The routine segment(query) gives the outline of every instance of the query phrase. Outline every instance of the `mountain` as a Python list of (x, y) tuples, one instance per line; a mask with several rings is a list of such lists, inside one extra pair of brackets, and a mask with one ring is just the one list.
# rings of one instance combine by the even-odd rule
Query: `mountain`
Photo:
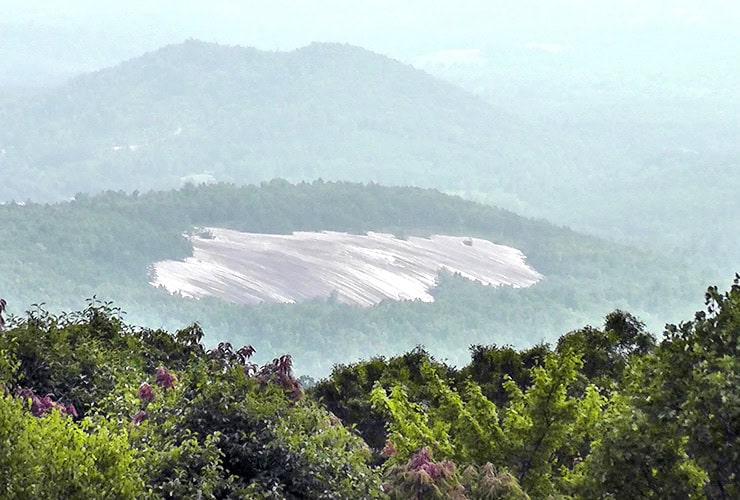
[[(197, 320), (209, 334), (209, 344), (227, 340), (236, 345), (253, 344), (265, 358), (289, 351), (302, 360), (301, 371), (315, 375), (327, 374), (333, 363), (346, 362), (377, 354), (396, 354), (420, 344), (453, 363), (467, 359), (468, 345), (497, 343), (524, 346), (555, 339), (561, 332), (600, 322), (604, 315), (618, 307), (633, 312), (655, 329), (689, 314), (704, 289), (704, 278), (672, 261), (552, 225), (427, 189), (323, 182), (293, 184), (277, 180), (257, 186), (213, 185), (129, 195), (112, 191), (95, 196), (79, 195), (73, 201), (53, 204), (0, 205), (0, 275), (9, 313), (18, 314), (26, 308), (44, 314), (30, 305), (41, 297), (51, 311), (80, 309), (85, 297), (96, 297), (134, 313), (128, 321), (153, 327), (181, 328)], [(342, 303), (349, 293), (365, 295), (411, 275), (429, 287), (420, 300), (384, 300), (364, 307)], [(280, 291), (311, 292), (293, 304), (239, 304), (238, 296), (256, 291), (268, 296), (272, 285)], [(188, 278), (168, 289), (184, 293), (173, 295), (165, 287), (152, 287), (165, 261), (183, 261), (195, 266), (169, 278)], [(531, 279), (510, 282), (524, 287), (483, 285), (512, 275), (505, 262), (513, 263)], [(336, 238), (336, 233), (349, 233), (352, 249), (318, 244), (316, 240)], [(344, 282), (337, 294), (313, 293), (331, 280)], [(197, 300), (191, 298), (194, 282), (216, 292)], [(368, 232), (393, 234), (361, 244)], [(269, 267), (279, 262), (285, 265), (277, 275), (269, 275)], [(427, 262), (430, 256), (445, 264), (446, 272)], [(298, 247), (289, 236), (295, 232), (293, 239), (314, 241)], [(222, 267), (236, 262), (239, 275)], [(361, 256), (365, 263), (341, 266), (341, 262), (357, 261)], [(430, 268), (438, 269), (435, 281), (430, 280)], [(435, 248), (440, 239), (449, 246)], [(528, 269), (520, 267), (525, 256)], [(231, 281), (218, 281), (227, 274)]]
[(717, 84), (725, 90), (713, 97), (691, 97), (691, 87), (667, 84), (643, 95), (639, 86), (626, 87), (599, 74), (583, 81), (578, 79), (584, 64), (595, 57), (576, 56), (576, 49), (553, 53), (558, 47), (524, 47), (517, 54), (539, 68), (554, 68), (551, 79), (520, 72), (522, 63), (489, 50), (443, 53), (444, 58), (462, 58), (486, 86), (480, 97), (392, 59), (349, 45), (316, 43), (290, 52), (270, 52), (191, 40), (151, 52), (111, 68), (86, 74), (51, 89), (0, 100), (0, 122), (14, 124), (0, 130), (0, 168), (5, 174), (0, 185), (0, 200), (58, 200), (107, 189), (146, 190), (179, 187), (186, 183), (219, 182), (253, 183), (278, 177), (294, 182), (316, 178), (431, 187), (535, 217), (541, 217), (602, 237), (669, 255), (692, 267), (703, 266), (710, 282), (737, 271), (740, 215), (737, 192), (740, 187), (740, 155), (734, 142), (738, 125), (728, 78)]
[(187, 179), (245, 182), (257, 182), (278, 176), (293, 180), (318, 178), (419, 185), (428, 187), (511, 191), (511, 186), (531, 179), (534, 166), (542, 157), (537, 142), (529, 139), (520, 122), (461, 89), (392, 59), (350, 45), (315, 44), (290, 52), (266, 52), (248, 48), (223, 46), (191, 40), (181, 44), (168, 46), (111, 68), (86, 74), (50, 90), (0, 107), (0, 120), (15, 125), (0, 132), (0, 167), (15, 174), (0, 189), (0, 199), (60, 199), (81, 192), (179, 187)]

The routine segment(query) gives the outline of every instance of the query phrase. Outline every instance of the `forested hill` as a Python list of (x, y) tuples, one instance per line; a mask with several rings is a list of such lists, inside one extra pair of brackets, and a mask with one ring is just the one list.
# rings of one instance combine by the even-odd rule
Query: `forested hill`
[(82, 75), (58, 87), (0, 107), (0, 122), (14, 124), (0, 130), (0, 168), (15, 172), (0, 185), (0, 199), (60, 199), (82, 192), (181, 187), (184, 176), (201, 175), (221, 181), (258, 182), (280, 176), (292, 180), (332, 179), (420, 185), (455, 189), (487, 188), (506, 191), (514, 178), (525, 184), (533, 160), (541, 161), (536, 140), (529, 138), (518, 121), (463, 90), (402, 63), (351, 45), (315, 44), (289, 52), (267, 52), (249, 48), (224, 46), (192, 40), (163, 48), (108, 69)]
[[(266, 357), (288, 350), (301, 356), (300, 372), (325, 375), (334, 362), (344, 362), (376, 354), (398, 353), (421, 343), (452, 362), (466, 358), (466, 347), (473, 343), (510, 343), (523, 346), (554, 338), (559, 333), (599, 319), (617, 307), (628, 309), (655, 327), (685, 316), (704, 287), (703, 279), (665, 259), (501, 210), (423, 189), (322, 182), (292, 184), (279, 180), (257, 186), (216, 185), (184, 188), (178, 191), (125, 194), (111, 191), (97, 196), (80, 195), (72, 202), (53, 204), (0, 205), (0, 274), (9, 312), (19, 314), (41, 298), (52, 311), (82, 307), (85, 298), (95, 295), (133, 312), (130, 321), (151, 326), (181, 327), (197, 320), (209, 331), (209, 341), (251, 342)], [(443, 234), (482, 238), (522, 250), (529, 264), (545, 276), (540, 283), (525, 289), (487, 287), (454, 276), (440, 275), (433, 303), (385, 301), (371, 308), (352, 307), (331, 301), (239, 307), (210, 298), (197, 301), (176, 297), (148, 285), (150, 265), (159, 260), (185, 258), (192, 252), (182, 234), (200, 226), (222, 227), (251, 232), (274, 233), (330, 230), (357, 233), (368, 231), (390, 232), (400, 236)]]

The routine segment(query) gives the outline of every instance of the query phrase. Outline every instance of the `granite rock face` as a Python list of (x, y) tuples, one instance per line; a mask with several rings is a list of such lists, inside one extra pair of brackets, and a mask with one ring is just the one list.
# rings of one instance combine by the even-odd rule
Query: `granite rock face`
[(528, 287), (538, 282), (543, 276), (525, 263), (526, 255), (514, 248), (496, 244), (483, 239), (438, 235), (427, 238), (412, 237), (402, 240), (388, 234), (369, 232), (365, 236), (336, 232), (296, 232), (290, 235), (257, 234), (217, 228), (205, 228), (202, 236), (189, 236), (193, 246), (193, 256), (181, 261), (162, 261), (154, 264), (151, 284), (185, 296), (197, 298), (212, 296), (235, 303), (256, 304), (263, 302), (297, 302), (334, 295), (339, 302), (369, 306), (386, 299), (433, 301), (430, 289), (434, 286), (438, 273), (444, 269), (490, 286)]

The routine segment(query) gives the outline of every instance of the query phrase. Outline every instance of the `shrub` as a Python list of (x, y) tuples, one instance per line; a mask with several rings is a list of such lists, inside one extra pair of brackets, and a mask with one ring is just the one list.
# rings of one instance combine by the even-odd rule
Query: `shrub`
[(138, 474), (134, 453), (129, 446), (125, 430), (117, 430), (107, 425), (95, 423), (89, 419), (76, 422), (55, 408), (41, 417), (35, 417), (30, 412), (26, 401), (3, 395), (0, 399), (0, 459), (0, 489), (7, 498), (140, 498), (145, 490), (144, 483)]

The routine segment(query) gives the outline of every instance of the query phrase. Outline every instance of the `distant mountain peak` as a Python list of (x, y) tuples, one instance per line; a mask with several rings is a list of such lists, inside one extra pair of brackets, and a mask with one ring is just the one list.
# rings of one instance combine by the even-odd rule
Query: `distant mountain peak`
[(0, 199), (42, 198), (36, 178), (62, 177), (46, 187), (67, 197), (83, 190), (172, 188), (179, 186), (182, 178), (210, 170), (217, 181), (254, 182), (279, 176), (295, 181), (319, 178), (465, 189), (470, 182), (456, 170), (463, 164), (473, 180), (483, 175), (497, 186), (504, 166), (517, 173), (526, 169), (526, 156), (537, 146), (518, 130), (519, 122), (464, 90), (403, 63), (353, 45), (319, 42), (288, 52), (272, 52), (189, 39), (148, 53), (113, 67), (82, 75), (27, 101), (0, 108), (0, 118), (16, 126), (0, 131), (0, 148), (13, 153), (1, 161), (23, 166), (22, 187), (9, 192), (0, 187)]

